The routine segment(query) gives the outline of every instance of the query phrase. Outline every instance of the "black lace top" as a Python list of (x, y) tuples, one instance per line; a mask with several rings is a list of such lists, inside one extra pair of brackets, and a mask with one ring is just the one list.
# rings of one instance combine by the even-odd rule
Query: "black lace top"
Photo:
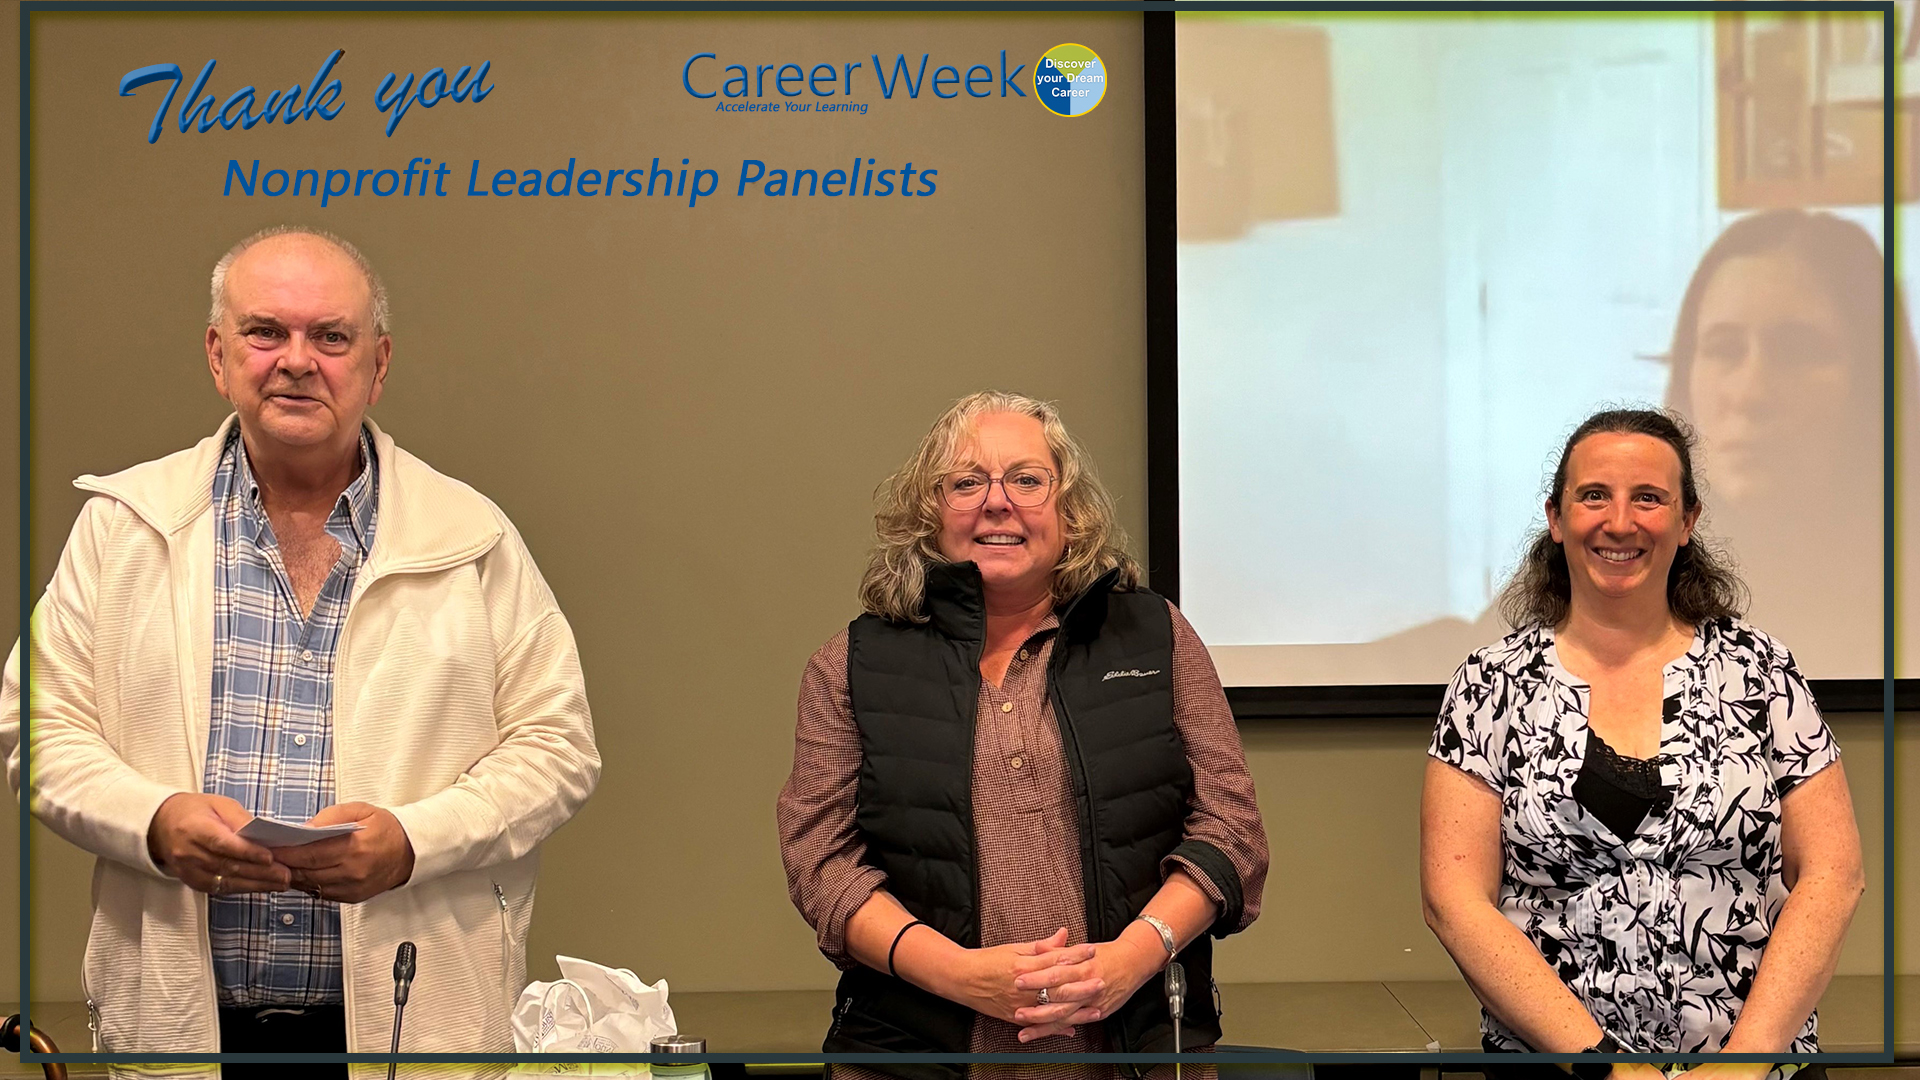
[(1644, 759), (1621, 756), (1589, 727), (1585, 758), (1572, 789), (1575, 801), (1594, 815), (1623, 841), (1632, 837), (1649, 812), (1671, 801), (1671, 793), (1662, 787), (1660, 777), (1661, 756)]

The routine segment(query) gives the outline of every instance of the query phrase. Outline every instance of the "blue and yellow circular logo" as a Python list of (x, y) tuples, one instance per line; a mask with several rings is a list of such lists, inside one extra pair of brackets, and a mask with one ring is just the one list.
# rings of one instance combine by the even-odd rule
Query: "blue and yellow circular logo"
[(1067, 42), (1048, 50), (1036, 64), (1034, 70), (1035, 97), (1050, 111), (1061, 116), (1079, 117), (1093, 111), (1104, 97), (1107, 79), (1104, 63), (1096, 52), (1082, 45)]

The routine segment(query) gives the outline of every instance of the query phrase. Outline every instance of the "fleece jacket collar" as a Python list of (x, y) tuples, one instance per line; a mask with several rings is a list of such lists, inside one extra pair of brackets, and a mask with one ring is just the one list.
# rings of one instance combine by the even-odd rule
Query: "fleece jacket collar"
[[(363, 573), (365, 581), (386, 573), (429, 572), (471, 561), (489, 552), (505, 533), (497, 512), (487, 500), (465, 484), (442, 475), (399, 447), (368, 419), (380, 470), (378, 509), (379, 521), (374, 547)], [(230, 415), (214, 434), (193, 447), (104, 477), (88, 474), (73, 481), (78, 489), (116, 499), (173, 545), (178, 535), (210, 511), (212, 482), (228, 434), (237, 423), (237, 415)]]

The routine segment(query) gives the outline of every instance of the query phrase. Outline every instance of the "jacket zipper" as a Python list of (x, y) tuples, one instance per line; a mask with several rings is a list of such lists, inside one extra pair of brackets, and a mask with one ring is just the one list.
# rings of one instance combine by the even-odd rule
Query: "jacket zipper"
[[(1088, 931), (1090, 941), (1099, 930), (1099, 917), (1105, 913), (1104, 890), (1098, 857), (1100, 849), (1099, 835), (1093, 811), (1090, 776), (1079, 736), (1058, 681), (1058, 674), (1065, 666), (1067, 654), (1065, 650), (1071, 647), (1069, 628), (1075, 613), (1088, 594), (1083, 592), (1065, 612), (1061, 613), (1048, 675), (1048, 691), (1056, 712), (1056, 721), (1071, 748), (1070, 762), (1078, 782), (1077, 794), (1084, 829), (1083, 870), (1088, 896)], [(1122, 1065), (1121, 1073), (1133, 1079), (1145, 1075), (1136, 1063), (1128, 1062)], [(1118, 1017), (1110, 1017), (1104, 1022), (1115, 1037), (1124, 1034), (1114, 1027)], [(1094, 590), (1110, 586), (1110, 575), (1095, 583)]]
[(516, 989), (511, 985), (512, 974), (510, 961), (513, 945), (510, 918), (509, 906), (502, 887), (498, 882), (490, 880), (500, 911), (501, 931), (501, 975), (509, 1016), (517, 1003)]
[(981, 892), (981, 879), (978, 843), (974, 830), (971, 793), (974, 781), (972, 748), (978, 735), (977, 708), (982, 682), (980, 663), (984, 653), (985, 636), (983, 615), (981, 636), (968, 653), (969, 665), (967, 671), (971, 674), (974, 693), (971, 699), (975, 704), (967, 714), (968, 733), (966, 762), (967, 778), (968, 838), (972, 862), (971, 875), (973, 884), (972, 915), (974, 922), (974, 947), (979, 947), (984, 939)]
[(219, 1011), (217, 974), (214, 969), (211, 953), (211, 940), (210, 925), (211, 921), (210, 898), (202, 895), (199, 899), (200, 922), (199, 933), (201, 944), (200, 956), (205, 957), (205, 964), (207, 995), (210, 1008), (209, 1016), (213, 1019), (216, 1046), (219, 1040)]
[[(1104, 897), (1098, 860), (1099, 838), (1092, 810), (1089, 776), (1080, 740), (1055, 677), (1057, 670), (1049, 672), (1049, 694), (1053, 701), (1058, 722), (1070, 745), (1079, 790), (1077, 794), (1086, 840), (1084, 853), (1086, 864), (1086, 876), (1089, 895), (1089, 938), (1101, 930), (1097, 916), (1105, 912)], [(1056, 642), (1056, 653), (1066, 643), (1063, 639)]]
[[(1049, 679), (1049, 694), (1054, 704), (1057, 720), (1071, 747), (1071, 761), (1077, 773), (1079, 790), (1078, 794), (1086, 843), (1083, 850), (1084, 871), (1089, 898), (1087, 914), (1089, 941), (1101, 932), (1097, 920), (1105, 913), (1104, 897), (1098, 860), (1099, 840), (1093, 814), (1089, 777), (1080, 741), (1056, 678), (1058, 667), (1050, 664)], [(1125, 1062), (1121, 1069), (1122, 1075), (1132, 1078), (1144, 1076), (1143, 1072), (1134, 1062)], [(1055, 657), (1065, 657), (1060, 650), (1067, 645), (1064, 625), (1056, 636)], [(1112, 1027), (1117, 1017), (1110, 1017), (1107, 1022), (1110, 1032), (1117, 1037), (1122, 1033)]]
[[(1046, 667), (1046, 695), (1054, 701), (1054, 717), (1073, 752), (1068, 760), (1079, 783), (1077, 793), (1085, 835), (1083, 876), (1087, 879), (1087, 939), (1099, 932), (1098, 916), (1106, 911), (1106, 892), (1100, 883), (1100, 833), (1092, 815), (1092, 779), (1087, 768), (1087, 758), (1065, 696), (1060, 691), (1060, 673), (1068, 661), (1068, 651), (1073, 643), (1069, 637), (1069, 626), (1073, 625), (1073, 616), (1092, 591), (1079, 595), (1060, 616), (1060, 628), (1054, 631), (1054, 655)], [(1111, 586), (1111, 572), (1094, 583), (1094, 591)]]
[[(1077, 795), (1085, 833), (1084, 866), (1088, 895), (1089, 939), (1100, 930), (1096, 916), (1104, 912), (1104, 896), (1098, 864), (1099, 838), (1093, 812), (1089, 773), (1077, 730), (1060, 688), (1058, 677), (1066, 662), (1067, 649), (1071, 647), (1069, 628), (1073, 616), (1086, 594), (1082, 594), (1059, 618), (1059, 626), (1056, 631), (1054, 649), (1048, 671), (1048, 691), (1055, 708), (1057, 723), (1070, 746), (1070, 761), (1078, 783)], [(1094, 587), (1104, 588), (1107, 580), (1103, 577)]]
[(854, 1002), (854, 998), (850, 996), (837, 1005), (833, 1022), (829, 1032), (829, 1037), (837, 1035)]
[(101, 1021), (100, 1013), (87, 985), (84, 957), (80, 977), (84, 1003), (87, 1008), (90, 1037), (90, 1053), (103, 1053)]
[[(353, 615), (358, 606), (353, 593), (364, 595), (365, 590), (357, 577), (355, 589), (349, 594), (349, 605), (336, 639), (332, 674), (330, 679), (333, 695), (328, 717), (329, 751), (334, 771), (333, 795), (337, 803), (347, 780), (341, 766), (338, 724), (339, 702), (347, 696), (339, 693), (343, 673), (347, 670), (349, 657), (348, 644)], [(341, 950), (341, 975), (342, 1005), (349, 1051), (355, 1050), (355, 1031), (354, 950), (347, 946), (349, 920), (357, 922), (358, 916), (345, 910), (346, 905), (337, 905)], [(364, 560), (358, 570), (365, 571)]]

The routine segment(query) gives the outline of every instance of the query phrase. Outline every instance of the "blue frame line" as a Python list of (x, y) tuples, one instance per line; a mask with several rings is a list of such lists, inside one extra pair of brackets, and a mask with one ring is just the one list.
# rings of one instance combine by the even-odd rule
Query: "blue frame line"
[[(1681, 7), (1650, 0), (1568, 0), (1564, 3), (1499, 5), (1448, 0), (1331, 0), (1319, 3), (1241, 2), (1234, 0), (1128, 0), (1084, 0), (1072, 4), (1053, 0), (791, 0), (787, 3), (764, 0), (558, 0), (548, 3), (529, 3), (525, 0), (454, 0), (445, 4), (423, 0), (287, 0), (269, 5), (259, 0), (155, 0), (149, 4), (127, 0), (21, 0), (22, 13), (33, 11), (207, 12), (248, 11), (307, 12), (368, 11), (387, 13), (677, 11), (681, 12), (902, 11), (976, 12), (1023, 11), (1208, 11), (1282, 10), (1303, 13), (1407, 12), (1412, 13), (1497, 11), (1501, 14), (1559, 14), (1569, 12), (1651, 12), (1678, 13), (1774, 10), (1748, 0), (1704, 0)], [(1792, 5), (1794, 11), (1891, 11), (1886, 0), (1829, 0)]]
[[(1883, 742), (1883, 808), (1884, 812), (1883, 853), (1884, 930), (1883, 935), (1883, 1045), (1890, 1061), (1895, 1051), (1895, 1013), (1896, 951), (1894, 911), (1897, 868), (1895, 839), (1896, 803), (1896, 712), (1898, 601), (1897, 528), (1901, 502), (1898, 496), (1898, 416), (1900, 359), (1897, 328), (1900, 299), (1896, 276), (1897, 160), (1897, 65), (1892, 48), (1886, 50), (1883, 66), (1883, 225), (1884, 251), (1883, 350)], [(1898, 40), (1896, 12), (1890, 4), (1883, 13), (1883, 41)]]
[(29, 874), (31, 833), (30, 794), (33, 782), (30, 730), (31, 677), (30, 514), (30, 457), (29, 270), (30, 233), (29, 102), (29, 16), (24, 4), (19, 17), (19, 170), (18, 243), (19, 306), (18, 525), (17, 610), (19, 641), (21, 787), (18, 795), (19, 917), (19, 1005), (22, 1060), (30, 1053), (31, 1012), (31, 906)]

